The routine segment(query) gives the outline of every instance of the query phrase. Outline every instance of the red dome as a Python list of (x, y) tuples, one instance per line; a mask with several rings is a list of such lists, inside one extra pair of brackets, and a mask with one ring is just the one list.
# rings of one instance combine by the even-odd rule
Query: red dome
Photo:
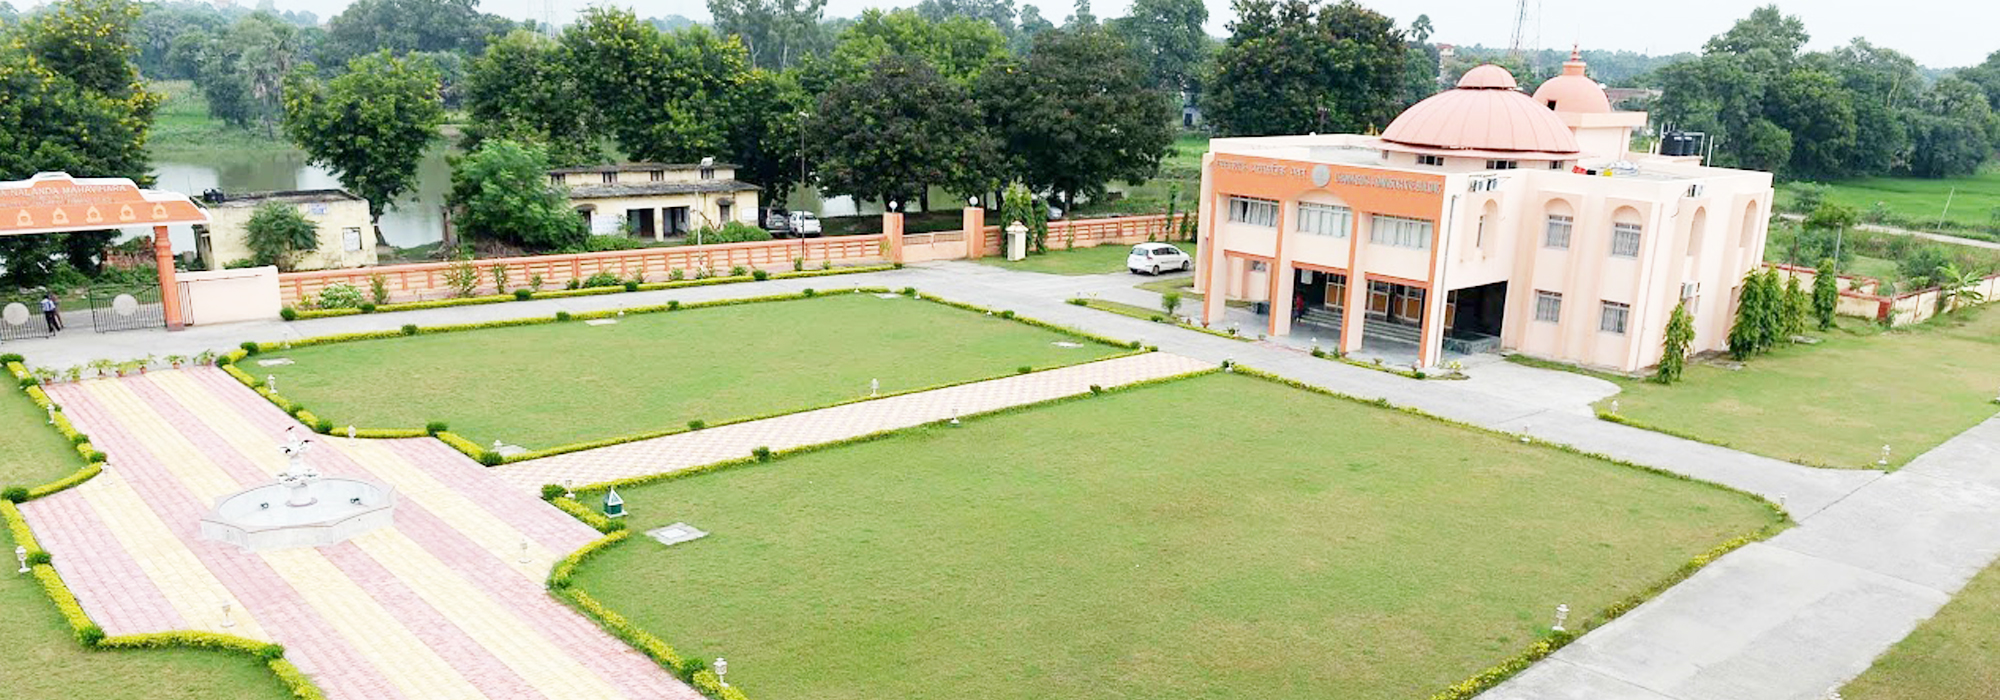
[(1581, 59), (1580, 52), (1573, 50), (1570, 60), (1564, 64), (1563, 73), (1543, 83), (1534, 93), (1533, 100), (1538, 104), (1546, 105), (1558, 112), (1583, 113), (1608, 113), (1612, 111), (1606, 92), (1597, 82), (1586, 76), (1586, 63)]
[(1519, 91), (1515, 79), (1503, 68), (1488, 63), (1468, 71), (1455, 87), (1417, 103), (1398, 116), (1380, 136), (1384, 141), (1414, 147), (1451, 150), (1472, 150), (1569, 155), (1579, 151), (1574, 135), (1556, 114)]

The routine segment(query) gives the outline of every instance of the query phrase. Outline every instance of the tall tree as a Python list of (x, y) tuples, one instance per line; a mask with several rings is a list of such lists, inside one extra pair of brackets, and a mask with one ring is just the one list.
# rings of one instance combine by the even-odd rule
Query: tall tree
[(284, 80), (300, 62), (300, 31), (270, 14), (261, 12), (245, 16), (200, 47), (195, 83), (207, 100), (210, 115), (241, 128), (259, 127), (272, 136), (283, 111), (282, 98)]
[(603, 123), (628, 157), (635, 160), (684, 162), (723, 154), (729, 140), (724, 120), (716, 117), (730, 107), (729, 96), (748, 71), (748, 57), (741, 44), (698, 27), (664, 34), (626, 10), (592, 6), (561, 38), (566, 61), (583, 96), (591, 101), (603, 117)]
[(707, 4), (714, 21), (715, 30), (724, 35), (736, 35), (747, 51), (752, 65), (774, 71), (789, 68), (805, 56), (822, 54), (831, 44), (821, 25), (826, 0), (708, 0)]
[(455, 209), (458, 228), (471, 236), (498, 240), (539, 252), (555, 250), (580, 245), (588, 234), (583, 221), (571, 209), (566, 189), (550, 184), (547, 173), (551, 166), (544, 147), (504, 139), (492, 139), (481, 144), (476, 150), (454, 160), (452, 167), (452, 187), (448, 200)]
[(285, 273), (294, 270), (302, 255), (316, 251), (320, 244), (318, 225), (300, 213), (296, 205), (275, 201), (267, 201), (255, 208), (245, 227), (245, 243), (251, 254), (253, 262), (259, 265), (274, 265)]
[(1663, 384), (1670, 384), (1679, 380), (1684, 372), (1688, 350), (1695, 337), (1695, 330), (1684, 301), (1677, 304), (1671, 313), (1665, 330), (1663, 342), (1663, 355), (1656, 369), (1655, 380)]
[(979, 193), (993, 185), (982, 164), (995, 148), (981, 121), (981, 111), (964, 89), (940, 76), (926, 61), (896, 53), (877, 60), (865, 79), (839, 84), (821, 98), (811, 128), (813, 142), (820, 148), (818, 178), (824, 190), (865, 200), (906, 201), (922, 196), (929, 185), (939, 185), (960, 193)]
[(478, 0), (354, 0), (344, 11), (328, 20), (327, 59), (337, 64), (384, 49), (399, 55), (414, 52), (456, 52), (469, 55), (479, 54), (488, 40), (505, 34), (515, 27), (511, 20), (477, 11)]
[(812, 61), (802, 72), (801, 83), (812, 94), (824, 94), (837, 84), (855, 82), (865, 77), (871, 66), (884, 57), (894, 55), (913, 57), (927, 64), (942, 77), (961, 87), (969, 87), (987, 70), (1007, 57), (1007, 38), (990, 22), (963, 17), (953, 17), (938, 21), (928, 20), (912, 10), (883, 11), (871, 9), (864, 12), (856, 22), (841, 33), (834, 49), (824, 60)]
[(737, 178), (764, 186), (764, 199), (772, 206), (782, 206), (794, 185), (803, 185), (810, 152), (804, 133), (816, 104), (799, 85), (793, 72), (779, 73), (758, 69), (745, 74), (727, 97), (727, 107), (717, 116), (722, 120), (728, 157), (736, 166)]
[(1017, 30), (1015, 9), (1013, 0), (922, 0), (915, 8), (918, 15), (931, 22), (940, 22), (953, 18), (962, 17), (991, 23), (1004, 35), (1011, 37)]
[(1401, 34), (1389, 18), (1349, 0), (1316, 9), (1309, 0), (1232, 0), (1238, 18), (1231, 26), (1232, 34), (1216, 59), (1216, 79), (1206, 90), (1205, 116), (1225, 133), (1236, 135), (1296, 134), (1310, 132), (1359, 132), (1383, 127), (1396, 115), (1407, 54)]
[[(41, 171), (66, 171), (79, 176), (126, 177), (143, 184), (152, 182), (145, 144), (161, 95), (145, 90), (134, 61), (138, 51), (128, 40), (140, 9), (128, 0), (65, 0), (51, 4), (17, 23), (0, 26), (0, 156), (0, 179), (22, 179)], [(115, 231), (92, 231), (67, 234), (0, 237), (0, 262), (4, 262), (7, 280), (24, 285), (46, 281), (55, 270), (51, 261), (59, 258), (83, 272), (95, 273), (103, 247), (116, 237)]]
[(1137, 0), (1132, 4), (1130, 15), (1111, 22), (1111, 29), (1133, 47), (1146, 71), (1146, 85), (1172, 95), (1192, 91), (1209, 40), (1202, 28), (1209, 15), (1202, 0)]
[(1091, 8), (1090, 0), (1074, 0), (1074, 11), (1065, 21), (1064, 28), (1074, 28), (1097, 25), (1097, 19)]
[(1146, 72), (1123, 42), (1103, 29), (1091, 26), (1042, 33), (1023, 65), (990, 72), (977, 91), (985, 100), (987, 117), (1010, 162), (1029, 186), (1057, 193), (1065, 210), (1073, 210), (1077, 197), (1102, 195), (1106, 183), (1115, 179), (1139, 181), (1155, 174), (1171, 143), (1173, 114), (1165, 95), (1147, 85)]
[(368, 200), (372, 221), (378, 222), (382, 213), (415, 185), (418, 164), (429, 147), (441, 139), (437, 129), (443, 117), (437, 70), (422, 58), (398, 58), (384, 51), (349, 61), (345, 73), (326, 82), (316, 78), (312, 64), (305, 64), (286, 79), (284, 127), (290, 138), (305, 151), (312, 162), (330, 170), (347, 189)]
[(1821, 260), (1817, 269), (1811, 295), (1812, 312), (1819, 330), (1824, 331), (1831, 330), (1834, 326), (1839, 299), (1838, 280), (1833, 260), (1829, 258)]
[(1033, 39), (1039, 33), (1055, 29), (1055, 24), (1043, 17), (1038, 6), (1025, 4), (1020, 7), (1017, 31), (1010, 39), (1010, 46), (1015, 53), (1024, 53), (1031, 47)]
[(487, 139), (508, 139), (538, 143), (546, 147), (548, 159), (556, 166), (575, 166), (603, 161), (593, 102), (578, 98), (579, 87), (560, 45), (542, 35), (522, 29), (490, 43), (485, 52), (471, 62), (465, 75), (464, 96), (469, 119), (465, 148), (476, 148)]

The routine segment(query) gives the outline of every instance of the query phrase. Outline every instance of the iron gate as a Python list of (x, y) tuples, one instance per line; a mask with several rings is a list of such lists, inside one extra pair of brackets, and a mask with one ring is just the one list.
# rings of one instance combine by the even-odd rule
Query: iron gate
[(46, 322), (40, 309), (41, 299), (28, 294), (0, 294), (0, 341), (51, 337), (53, 333)]
[(164, 310), (161, 301), (161, 289), (157, 286), (113, 287), (92, 287), (88, 293), (93, 328), (99, 332), (106, 332), (155, 328), (165, 328)]

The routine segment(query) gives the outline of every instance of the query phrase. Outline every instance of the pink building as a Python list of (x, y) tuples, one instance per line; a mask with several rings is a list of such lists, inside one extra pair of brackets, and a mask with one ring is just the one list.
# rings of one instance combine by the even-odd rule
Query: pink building
[(1426, 367), (1444, 363), (1446, 356), (1506, 349), (1555, 360), (1633, 372), (1658, 362), (1669, 313), (1685, 301), (1698, 329), (1693, 351), (1724, 349), (1740, 281), (1761, 262), (1773, 189), (1769, 173), (1702, 166), (1697, 157), (1628, 152), (1632, 132), (1647, 124), (1644, 112), (1616, 112), (1576, 55), (1530, 98), (1505, 69), (1487, 64), (1466, 73), (1457, 86), (1410, 107), (1379, 136), (1323, 135), (1215, 139), (1204, 158), (1197, 289), (1206, 295), (1202, 318), (1220, 324), (1226, 299), (1259, 302), (1268, 312), (1269, 335), (1309, 331), (1347, 351), (1412, 349)]

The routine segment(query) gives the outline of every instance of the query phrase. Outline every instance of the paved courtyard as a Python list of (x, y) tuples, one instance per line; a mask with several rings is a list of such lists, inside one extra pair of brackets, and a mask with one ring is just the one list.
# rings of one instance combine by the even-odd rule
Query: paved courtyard
[(249, 553), (233, 545), (199, 540), (197, 522), (218, 498), (269, 482), (286, 464), (277, 447), (293, 420), (222, 372), (203, 368), (51, 386), (51, 395), (109, 457), (104, 474), (72, 490), (25, 504), (22, 510), (85, 609), (110, 635), (190, 629), (229, 633), (285, 644), (289, 657), (334, 699), (521, 698), (699, 698), (697, 693), (547, 594), (543, 584), (553, 561), (596, 539), (598, 533), (522, 490), (507, 487), (485, 469), (433, 439), (374, 441), (322, 437), (307, 458), (324, 474), (372, 479), (395, 487), (399, 497), (394, 525), (330, 547)]

